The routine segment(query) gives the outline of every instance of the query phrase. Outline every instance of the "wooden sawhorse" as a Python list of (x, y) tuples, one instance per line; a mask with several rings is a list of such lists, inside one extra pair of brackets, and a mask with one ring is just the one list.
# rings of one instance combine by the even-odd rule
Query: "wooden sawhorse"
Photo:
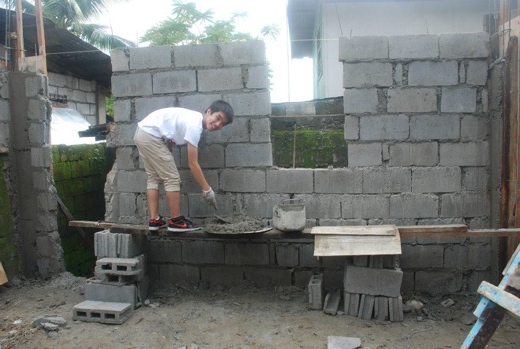
[(506, 311), (510, 311), (517, 316), (520, 316), (520, 299), (517, 297), (520, 292), (520, 244), (502, 273), (504, 276), (498, 287), (484, 281), (480, 285), (477, 292), (483, 296), (476, 308), (474, 312), (478, 319), (463, 343), (460, 349), (484, 349), (505, 315)]

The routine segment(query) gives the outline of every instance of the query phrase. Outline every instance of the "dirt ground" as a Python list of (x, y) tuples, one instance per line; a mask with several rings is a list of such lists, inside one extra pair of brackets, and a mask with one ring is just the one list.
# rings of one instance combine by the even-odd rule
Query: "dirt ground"
[[(85, 300), (83, 292), (86, 278), (75, 277), (69, 273), (63, 273), (50, 280), (43, 281), (11, 280), (9, 287), (0, 286), (0, 349), (23, 348), (45, 349), (50, 348), (109, 348), (113, 349), (178, 348), (194, 349), (213, 348), (327, 348), (328, 336), (355, 337), (360, 338), (362, 348), (383, 348), (392, 349), (415, 348), (459, 348), (469, 331), (475, 319), (472, 313), (478, 301), (478, 296), (449, 296), (453, 304), (445, 307), (447, 298), (434, 298), (414, 297), (424, 304), (424, 310), (405, 313), (404, 322), (368, 321), (339, 313), (335, 316), (309, 309), (308, 294), (304, 288), (259, 288), (249, 285), (239, 287), (175, 286), (151, 290), (147, 304), (135, 310), (131, 317), (121, 325), (112, 325), (76, 321), (72, 321), (72, 310), (75, 305)], [(520, 348), (520, 320), (507, 314), (489, 344), (490, 349), (507, 349)], [(66, 320), (65, 326), (50, 330), (32, 326), (33, 319), (51, 315), (62, 317)]]

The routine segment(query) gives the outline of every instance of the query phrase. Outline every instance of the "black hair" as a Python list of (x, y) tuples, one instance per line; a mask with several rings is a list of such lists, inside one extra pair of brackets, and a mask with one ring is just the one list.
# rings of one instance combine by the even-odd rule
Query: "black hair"
[(221, 111), (225, 113), (228, 121), (226, 125), (231, 123), (233, 122), (234, 114), (233, 108), (231, 106), (228, 102), (221, 100), (216, 100), (210, 105), (208, 109), (210, 109), (212, 113), (216, 112)]

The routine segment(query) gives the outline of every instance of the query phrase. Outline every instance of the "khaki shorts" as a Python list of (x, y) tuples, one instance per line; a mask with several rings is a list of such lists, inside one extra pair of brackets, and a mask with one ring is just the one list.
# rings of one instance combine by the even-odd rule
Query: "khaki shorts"
[(145, 170), (147, 174), (147, 189), (154, 189), (158, 190), (161, 182), (163, 182), (166, 191), (180, 191), (180, 177), (174, 159), (165, 142), (162, 138), (155, 137), (149, 134), (137, 127), (137, 129), (134, 137), (134, 141), (138, 149), (140, 157), (144, 164)]

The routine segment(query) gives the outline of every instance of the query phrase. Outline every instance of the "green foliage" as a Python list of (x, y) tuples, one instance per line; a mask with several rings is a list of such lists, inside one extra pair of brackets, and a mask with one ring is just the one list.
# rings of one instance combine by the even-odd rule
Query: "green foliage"
[[(151, 46), (170, 45), (182, 45), (226, 42), (245, 41), (254, 39), (250, 33), (236, 32), (236, 21), (246, 17), (247, 13), (233, 13), (229, 19), (213, 21), (214, 10), (203, 11), (198, 10), (194, 2), (190, 2), (186, 3), (180, 0), (174, 0), (173, 4), (172, 17), (171, 17), (148, 30), (140, 40), (143, 41), (149, 41)], [(279, 29), (275, 24), (262, 28), (262, 35), (274, 37), (279, 34)]]
[(112, 97), (105, 97), (105, 110), (107, 118), (107, 122), (113, 122), (114, 120), (114, 105), (115, 97), (111, 96)]
[(88, 277), (92, 276), (95, 267), (96, 257), (90, 250), (86, 248), (84, 243), (79, 234), (73, 234), (61, 238), (61, 243), (64, 253), (64, 258), (66, 270), (77, 276), (81, 276)]

